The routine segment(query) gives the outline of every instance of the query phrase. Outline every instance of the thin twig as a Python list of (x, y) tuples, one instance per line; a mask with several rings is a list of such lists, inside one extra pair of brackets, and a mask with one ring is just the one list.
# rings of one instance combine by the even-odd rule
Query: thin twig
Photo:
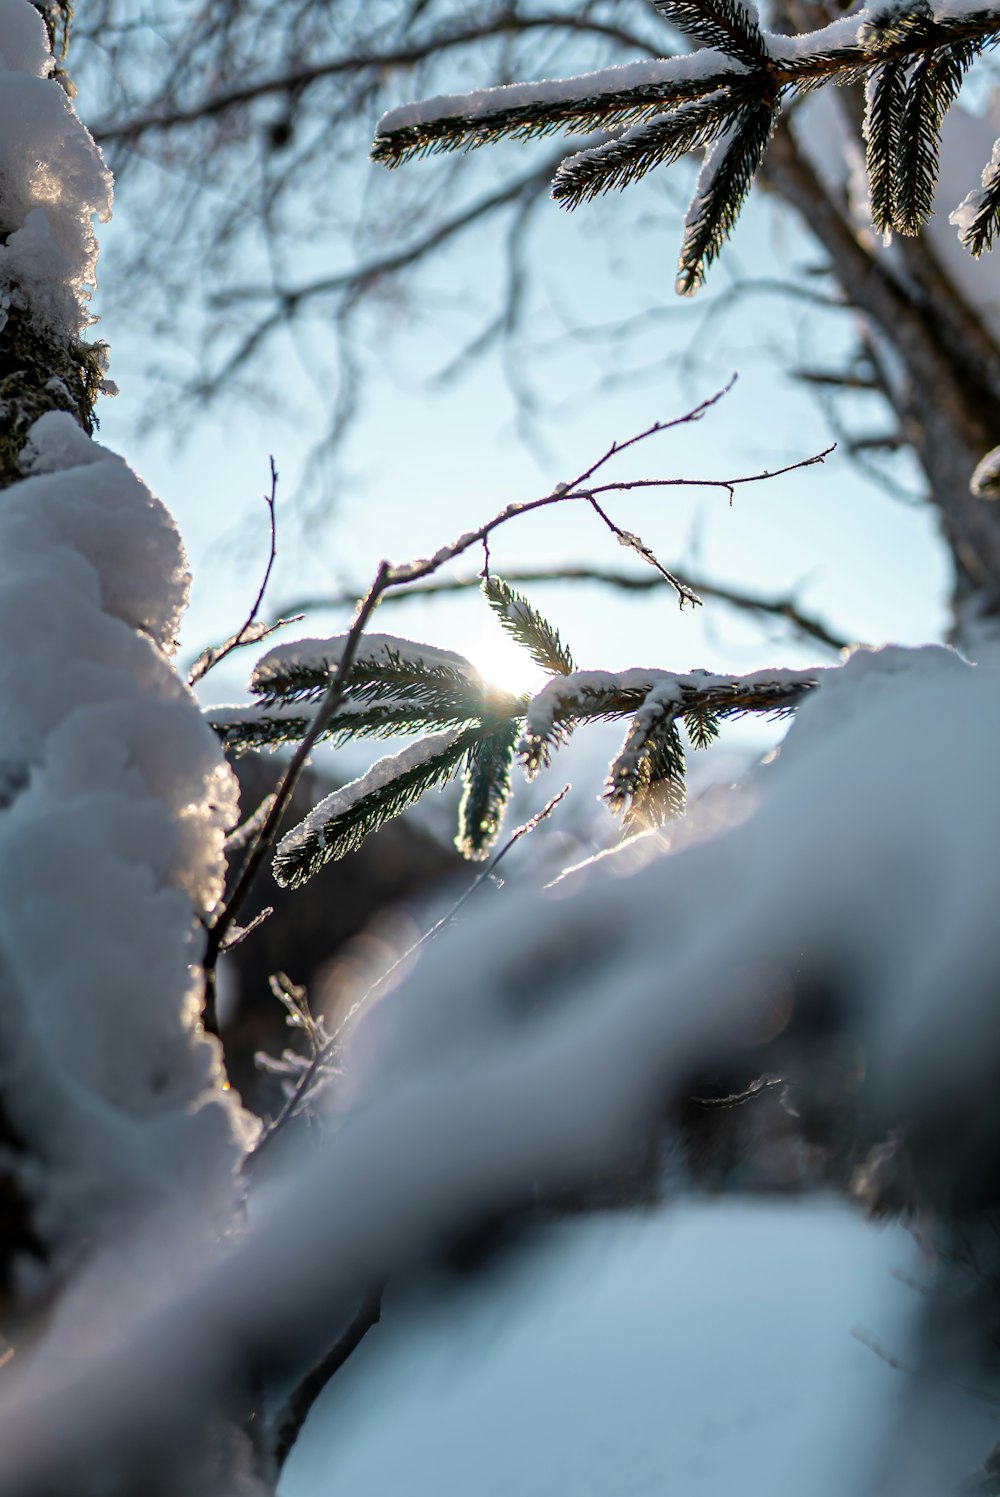
[(314, 1054), (276, 1118), (264, 1128), (254, 1147), (244, 1161), (244, 1168), (255, 1165), (265, 1149), (296, 1113), (326, 1065), (333, 1059), (346, 1027), (359, 1011), (401, 966), (411, 960), (418, 950), (453, 922), (458, 913), (481, 886), (492, 878), (498, 865), (518, 842), (548, 817), (572, 787), (568, 783), (536, 813), (512, 832), (503, 845), (448, 911), (399, 957), (351, 1007), (328, 1042)]
[(233, 651), (249, 644), (256, 644), (286, 625), (301, 619), (302, 614), (281, 617), (269, 624), (255, 626), (277, 555), (276, 530), (276, 495), (278, 475), (273, 456), (269, 458), (271, 482), (269, 493), (264, 496), (269, 516), (269, 554), (264, 574), (256, 598), (246, 619), (239, 629), (221, 645), (206, 648), (194, 663), (188, 676), (188, 685), (193, 687)]
[(690, 1102), (707, 1109), (726, 1109), (738, 1107), (767, 1093), (777, 1087), (785, 1084), (783, 1077), (766, 1075), (757, 1079), (742, 1091), (717, 1097), (693, 1095), (686, 1099)]
[[(492, 14), (472, 25), (443, 28), (416, 42), (404, 43), (379, 51), (353, 51), (315, 63), (301, 64), (259, 79), (245, 80), (183, 106), (173, 100), (124, 119), (109, 118), (91, 125), (91, 133), (100, 144), (123, 141), (133, 146), (145, 133), (169, 131), (199, 123), (250, 104), (263, 97), (282, 95), (299, 98), (308, 87), (331, 78), (368, 72), (379, 75), (389, 71), (414, 67), (429, 57), (443, 55), (448, 49), (468, 47), (496, 35), (500, 26), (509, 27), (514, 19), (507, 12), (501, 17)], [(585, 32), (633, 49), (639, 39), (622, 29), (596, 20), (550, 13), (529, 17), (516, 16), (517, 32), (542, 29)]]
[(229, 932), (270, 848), (312, 749), (346, 695), (348, 676), (365, 627), (387, 586), (392, 570), (387, 562), (383, 561), (368, 592), (359, 604), (355, 619), (346, 638), (340, 661), (308, 731), (298, 746), (276, 788), (273, 802), (261, 826), (252, 840), (232, 892), (217, 912), (214, 922), (208, 931), (204, 965), (206, 988), (204, 1026), (209, 1033), (218, 1033), (215, 1006), (215, 974), (219, 955)]
[[(583, 476), (568, 484), (559, 484), (549, 493), (533, 500), (513, 502), (483, 525), (462, 535), (450, 545), (442, 548), (431, 557), (392, 567), (388, 587), (404, 586), (431, 575), (447, 562), (457, 558), (473, 546), (479, 545), (499, 527), (512, 519), (552, 505), (576, 501), (593, 504), (594, 496), (606, 493), (626, 492), (640, 488), (688, 487), (720, 488), (726, 491), (731, 501), (736, 487), (769, 479), (821, 463), (835, 448), (835, 443), (820, 452), (777, 469), (728, 479), (690, 479), (684, 478), (627, 480), (585, 487)], [(613, 445), (588, 472), (592, 473), (626, 447), (669, 428), (658, 423), (626, 444)]]
[(730, 505), (733, 501), (735, 489), (740, 486), (773, 478), (807, 467), (820, 464), (836, 449), (837, 443), (832, 443), (828, 447), (806, 459), (799, 460), (774, 470), (765, 469), (755, 474), (728, 479), (638, 479), (595, 486), (586, 491), (574, 492), (566, 497), (583, 498), (592, 501), (594, 495), (611, 492), (627, 492), (635, 489), (685, 486), (723, 488), (728, 492)]
[(858, 1328), (852, 1328), (851, 1335), (859, 1342), (873, 1352), (892, 1369), (911, 1376), (954, 1387), (969, 1397), (994, 1406), (1000, 1405), (1000, 1396), (989, 1391), (905, 1362), (888, 1351), (865, 1330)]
[(632, 550), (650, 564), (661, 577), (674, 588), (681, 606), (688, 602), (695, 606), (701, 606), (702, 600), (698, 594), (667, 569), (659, 560), (650, 547), (645, 544), (638, 535), (618, 525), (607, 513), (591, 493), (590, 500), (591, 506), (598, 516), (613, 533), (620, 544)]

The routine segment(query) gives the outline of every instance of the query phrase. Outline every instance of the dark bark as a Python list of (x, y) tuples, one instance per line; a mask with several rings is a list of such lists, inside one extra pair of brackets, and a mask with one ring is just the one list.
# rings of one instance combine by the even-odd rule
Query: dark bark
[(930, 498), (940, 512), (942, 533), (955, 561), (957, 596), (977, 588), (1000, 595), (1000, 506), (973, 496), (968, 486), (973, 471), (982, 456), (1000, 440), (1000, 348), (939, 267), (924, 237), (902, 242), (899, 257), (908, 285), (862, 245), (850, 221), (847, 205), (832, 198), (785, 121), (775, 133), (763, 173), (764, 181), (799, 213), (826, 252), (847, 300), (874, 326), (894, 350), (900, 369), (887, 391), (903, 435), (911, 445), (927, 477)]

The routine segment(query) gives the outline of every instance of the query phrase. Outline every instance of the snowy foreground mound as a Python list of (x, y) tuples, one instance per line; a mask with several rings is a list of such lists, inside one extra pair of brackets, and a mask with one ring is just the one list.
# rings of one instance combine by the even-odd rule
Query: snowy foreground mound
[[(601, 859), (546, 892), (516, 892), (429, 949), (410, 980), (361, 1014), (345, 1046), (341, 1120), (328, 1149), (252, 1234), (247, 1258), (278, 1262), (288, 1211), (306, 1228), (293, 1270), (302, 1284), (348, 1286), (401, 1269), (435, 1240), (532, 1182), (543, 1188), (609, 1158), (673, 1086), (774, 1026), (772, 978), (791, 971), (840, 1004), (860, 1049), (858, 1111), (875, 1137), (905, 1137), (928, 1213), (987, 1207), (996, 1074), (1000, 1071), (1000, 927), (998, 920), (1000, 676), (945, 649), (860, 651), (801, 707), (778, 760), (699, 828), (696, 815), (682, 847), (623, 878), (620, 858)], [(898, 1303), (872, 1229), (805, 1202), (772, 1215), (722, 1211), (678, 1219), (676, 1256), (668, 1215), (633, 1261), (628, 1227), (586, 1230), (622, 1235), (596, 1288), (533, 1308), (544, 1341), (525, 1365), (507, 1357), (516, 1328), (498, 1342), (497, 1368), (481, 1367), (459, 1318), (440, 1346), (403, 1335), (386, 1369), (388, 1409), (360, 1372), (330, 1430), (344, 1483), (366, 1497), (398, 1489), (400, 1461), (414, 1492), (493, 1491), (470, 1452), (478, 1429), (487, 1448), (524, 1437), (537, 1455), (529, 1481), (514, 1447), (494, 1455), (500, 1490), (645, 1493), (678, 1479), (687, 1493), (753, 1490), (736, 1446), (766, 1462), (765, 1492), (939, 1494), (977, 1465), (993, 1437), (957, 1382), (907, 1379), (846, 1338), (877, 1297), (893, 1321), (870, 1327), (900, 1357), (908, 1354)], [(614, 1433), (580, 1401), (577, 1431), (562, 1396), (624, 1364), (626, 1343), (660, 1387), (629, 1394), (644, 1403), (644, 1439), (627, 1422)], [(804, 1390), (825, 1406), (808, 1427), (823, 1454), (843, 1439), (828, 1489), (803, 1439)], [(543, 1414), (526, 1412), (523, 1379), (549, 1396), (553, 1447), (542, 1439)], [(586, 1365), (576, 1354), (591, 1312), (608, 1336)], [(638, 1326), (631, 1276), (640, 1274), (652, 1326)], [(416, 1345), (432, 1380), (425, 1397), (408, 1373)], [(859, 1250), (860, 1296), (835, 1271)], [(379, 1405), (378, 1426), (355, 1421), (366, 1393)], [(517, 1326), (520, 1289), (494, 1303)], [(743, 1347), (734, 1361), (708, 1354), (733, 1336)], [(876, 1382), (886, 1396), (873, 1417), (861, 1407)], [(889, 1415), (892, 1388), (904, 1405), (898, 1422)], [(889, 1239), (900, 1265), (913, 1249)], [(923, 1315), (921, 1296), (910, 1294), (908, 1313)], [(708, 1361), (720, 1381), (707, 1393)], [(455, 1375), (463, 1355), (478, 1365)], [(904, 1407), (914, 1386), (924, 1402)]]
[[(143, 1428), (154, 1443), (175, 1441), (209, 1393), (253, 1356), (328, 1338), (340, 1308), (388, 1277), (397, 1286), (446, 1239), (531, 1190), (559, 1186), (611, 1160), (686, 1082), (774, 1028), (774, 982), (790, 972), (841, 1005), (860, 1050), (865, 1110), (874, 1137), (901, 1132), (921, 1173), (926, 1212), (978, 1205), (985, 1177), (960, 1165), (990, 1159), (1000, 1042), (1000, 945), (996, 747), (1000, 740), (1000, 676), (947, 650), (858, 652), (803, 703), (779, 757), (700, 827), (697, 812), (674, 851), (641, 866), (606, 857), (545, 891), (508, 891), (428, 947), (405, 983), (361, 1012), (343, 1042), (334, 1124), (306, 1158), (251, 1196), (249, 1219), (224, 1258), (182, 1259), (146, 1234), (108, 1254), (108, 1269), (129, 1256), (130, 1284), (147, 1283), (147, 1296), (118, 1303), (115, 1338), (70, 1316), (53, 1324), (32, 1369), (0, 1408), (0, 1434), (10, 1467), (30, 1472), (50, 1451), (24, 1443), (24, 1428), (61, 1428), (64, 1460), (108, 1448), (122, 1428)], [(939, 1497), (956, 1471), (976, 1467), (988, 1442), (954, 1404), (954, 1383), (927, 1381), (920, 1422), (900, 1420), (906, 1464), (889, 1452), (878, 1497)], [(732, 1414), (732, 1427), (758, 1421), (744, 1384), (720, 1383), (715, 1413), (699, 1401), (705, 1443)], [(704, 1275), (716, 1271), (721, 1294), (732, 1269), (702, 1247), (698, 1305), (711, 1301)], [(349, 1453), (350, 1482), (361, 1493), (387, 1490), (361, 1481)], [(709, 1234), (732, 1232), (725, 1213), (707, 1219)], [(828, 1278), (823, 1265), (809, 1276), (819, 1297)], [(650, 1376), (678, 1380), (657, 1361)], [(669, 1216), (662, 1261), (669, 1276)], [(586, 1490), (554, 1479), (551, 1491)], [(834, 1355), (833, 1382), (847, 1376)], [(646, 1470), (661, 1465), (647, 1445)]]
[[(899, 1355), (910, 1355), (917, 1293), (897, 1276), (920, 1270), (916, 1246), (900, 1227), (879, 1232), (841, 1205), (730, 1201), (690, 1203), (652, 1217), (598, 1219), (561, 1229), (543, 1250), (444, 1307), (387, 1306), (378, 1337), (369, 1339), (328, 1396), (282, 1481), (282, 1497), (342, 1490), (359, 1497), (466, 1497), (661, 1497), (677, 1492), (686, 1497), (858, 1497), (876, 1471), (901, 1388), (901, 1376), (850, 1332), (857, 1326)], [(988, 1413), (979, 1419), (981, 1442), (989, 1443)]]

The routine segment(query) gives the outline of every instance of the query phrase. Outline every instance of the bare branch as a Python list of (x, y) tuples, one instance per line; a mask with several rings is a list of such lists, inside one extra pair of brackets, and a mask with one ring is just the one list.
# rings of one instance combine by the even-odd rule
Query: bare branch
[(344, 273), (288, 288), (273, 285), (237, 286), (216, 294), (212, 304), (218, 308), (237, 301), (273, 300), (276, 304), (244, 337), (217, 372), (202, 382), (202, 392), (208, 393), (223, 384), (247, 362), (268, 336), (305, 303), (320, 297), (340, 293), (356, 295), (382, 279), (420, 263), (432, 253), (501, 208), (529, 198), (544, 187), (561, 157), (561, 153), (549, 157), (536, 169), (507, 183), (439, 224), (420, 239), (400, 249), (373, 259)]
[(486, 541), (493, 531), (513, 519), (548, 506), (581, 500), (592, 505), (596, 494), (628, 492), (637, 489), (683, 487), (718, 488), (725, 490), (731, 503), (736, 487), (766, 480), (821, 463), (835, 448), (836, 443), (811, 456), (772, 470), (763, 470), (755, 474), (723, 479), (692, 479), (686, 478), (625, 480), (587, 486), (585, 482), (617, 454), (651, 437), (685, 422), (696, 420), (732, 386), (728, 385), (682, 417), (666, 423), (656, 423), (623, 443), (613, 443), (599, 459), (569, 484), (560, 483), (548, 494), (532, 500), (513, 502), (476, 530), (466, 532), (430, 557), (391, 567), (388, 587), (406, 585), (433, 574), (444, 564)]
[[(711, 598), (741, 611), (769, 615), (786, 621), (794, 630), (836, 652), (848, 647), (853, 638), (836, 635), (819, 619), (802, 611), (792, 598), (767, 598), (680, 571), (674, 574), (682, 584), (703, 598)], [(665, 585), (665, 578), (647, 573), (621, 572), (589, 565), (504, 569), (504, 580), (513, 584), (539, 584), (592, 582), (629, 592), (654, 591)], [(423, 597), (453, 594), (481, 588), (482, 576), (478, 573), (417, 583), (402, 591), (391, 593), (384, 599), (384, 607)], [(300, 614), (354, 606), (360, 590), (347, 588), (341, 592), (325, 596), (303, 596), (287, 606)]]
[(270, 547), (264, 575), (254, 602), (246, 619), (239, 629), (221, 645), (206, 648), (195, 661), (188, 676), (188, 685), (192, 687), (232, 652), (247, 645), (258, 643), (289, 623), (297, 622), (301, 615), (281, 617), (269, 624), (257, 623), (257, 617), (263, 602), (276, 557), (276, 491), (278, 476), (273, 456), (269, 459), (271, 479), (270, 492), (264, 496), (269, 515)]
[(132, 145), (149, 132), (163, 132), (198, 123), (273, 95), (300, 96), (315, 83), (347, 75), (382, 74), (389, 70), (411, 68), (454, 49), (471, 46), (511, 27), (524, 34), (535, 31), (582, 33), (612, 41), (629, 50), (649, 51), (638, 36), (620, 27), (594, 19), (554, 13), (512, 18), (507, 8), (473, 25), (443, 27), (419, 40), (378, 51), (355, 50), (314, 64), (283, 69), (269, 76), (211, 93), (189, 105), (179, 105), (170, 100), (125, 120), (109, 118), (92, 126), (90, 131), (99, 143), (123, 142)]

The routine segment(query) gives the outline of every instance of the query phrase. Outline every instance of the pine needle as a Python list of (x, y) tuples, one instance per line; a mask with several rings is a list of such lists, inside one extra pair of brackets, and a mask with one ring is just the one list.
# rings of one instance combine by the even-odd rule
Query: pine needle
[(957, 97), (966, 71), (981, 50), (981, 43), (966, 41), (925, 53), (912, 69), (903, 102), (898, 135), (898, 161), (893, 184), (892, 207), (893, 226), (902, 233), (914, 236), (933, 211), (938, 172), (940, 133), (945, 114)]
[(393, 127), (391, 122), (378, 128), (370, 159), (391, 169), (422, 155), (474, 149), (501, 139), (530, 140), (562, 133), (592, 134), (595, 130), (633, 124), (659, 114), (673, 105), (711, 93), (744, 75), (722, 66), (711, 76), (646, 83), (564, 99), (542, 97), (522, 103), (503, 104), (474, 114), (448, 113)]
[(746, 97), (745, 90), (727, 90), (718, 90), (706, 98), (683, 105), (672, 113), (659, 116), (648, 123), (635, 126), (620, 138), (570, 158), (557, 170), (552, 189), (552, 198), (573, 209), (601, 194), (632, 184), (654, 168), (672, 164), (686, 154), (709, 144), (718, 137)]
[(896, 163), (905, 88), (905, 63), (893, 58), (871, 74), (866, 89), (866, 109), (863, 129), (872, 219), (875, 227), (883, 236), (890, 236), (894, 221), (893, 198), (893, 177)]
[(756, 97), (741, 105), (726, 132), (713, 146), (702, 170), (686, 220), (678, 266), (677, 289), (682, 295), (691, 295), (702, 282), (708, 265), (715, 259), (737, 220), (777, 119), (777, 98), (772, 103)]
[(527, 651), (536, 664), (552, 674), (569, 675), (574, 669), (572, 656), (561, 640), (558, 632), (528, 601), (523, 595), (516, 592), (502, 579), (492, 574), (484, 579), (482, 589), (486, 598), (504, 630)]
[(329, 798), (332, 805), (331, 814), (325, 817), (320, 814), (323, 803), (281, 841), (273, 862), (275, 881), (282, 887), (298, 888), (327, 864), (360, 848), (366, 839), (383, 825), (415, 804), (427, 790), (454, 778), (465, 756), (483, 734), (482, 726), (477, 724), (454, 736), (437, 754), (404, 768), (395, 778), (343, 806), (342, 792)]
[(668, 22), (706, 46), (716, 48), (752, 67), (768, 62), (770, 58), (763, 36), (756, 21), (740, 0), (653, 0), (654, 6)]
[(478, 861), (488, 856), (499, 833), (510, 792), (512, 761), (521, 726), (519, 718), (504, 723), (469, 750), (464, 778), (464, 790), (459, 812), (456, 846), (465, 858)]

